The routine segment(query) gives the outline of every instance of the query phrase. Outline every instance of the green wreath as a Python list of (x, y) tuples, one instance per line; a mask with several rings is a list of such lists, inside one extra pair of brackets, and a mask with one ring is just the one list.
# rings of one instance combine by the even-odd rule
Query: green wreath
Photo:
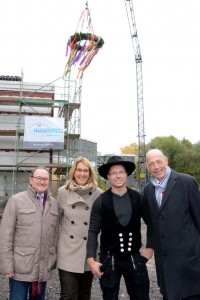
[(81, 33), (75, 33), (74, 35), (70, 36), (70, 40), (69, 38), (68, 45), (72, 48), (74, 48), (76, 45), (76, 50), (78, 50), (78, 51), (82, 49), (83, 45), (80, 44), (81, 41), (90, 41), (96, 43), (95, 48), (101, 48), (103, 46), (104, 42), (104, 40), (102, 38), (90, 33), (83, 33), (79, 32)]

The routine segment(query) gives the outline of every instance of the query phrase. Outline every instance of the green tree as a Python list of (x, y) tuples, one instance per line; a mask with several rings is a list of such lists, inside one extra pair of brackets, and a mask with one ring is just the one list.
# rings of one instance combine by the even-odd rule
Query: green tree
[[(194, 145), (188, 140), (184, 138), (181, 141), (172, 135), (167, 137), (162, 136), (153, 138), (146, 146), (146, 151), (156, 148), (160, 149), (168, 158), (169, 162), (169, 166), (178, 172), (189, 174), (195, 177), (200, 186), (200, 141)], [(138, 180), (137, 159), (137, 154), (138, 146), (135, 142), (127, 146), (120, 148), (122, 154), (136, 154), (136, 166), (135, 175)]]
[(109, 188), (108, 181), (107, 181), (99, 175), (97, 175), (96, 178), (98, 185), (98, 187), (104, 191), (105, 191)]
[(162, 150), (164, 154), (168, 157), (169, 161), (169, 166), (178, 172), (189, 174), (195, 177), (200, 185), (200, 143), (192, 145), (190, 141), (184, 138), (183, 140), (179, 140), (173, 136), (168, 137), (156, 137), (149, 142), (146, 146), (147, 150), (155, 148)]
[(193, 144), (193, 146), (194, 150), (200, 153), (200, 141), (197, 143)]
[(156, 137), (151, 140), (146, 146), (147, 151), (150, 149), (158, 148), (158, 149), (162, 150), (164, 154), (168, 157), (171, 167), (174, 168), (177, 154), (180, 153), (181, 149), (181, 145), (177, 138), (174, 137), (174, 136), (171, 136), (167, 137)]

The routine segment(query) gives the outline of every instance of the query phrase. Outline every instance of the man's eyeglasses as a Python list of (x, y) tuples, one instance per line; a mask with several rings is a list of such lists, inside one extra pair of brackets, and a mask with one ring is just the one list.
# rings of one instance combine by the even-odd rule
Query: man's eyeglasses
[(119, 170), (121, 171), (116, 172), (118, 171), (113, 171), (109, 173), (109, 175), (114, 176), (120, 175), (121, 176), (126, 174), (126, 171), (124, 170)]
[(41, 182), (42, 181), (46, 182), (49, 181), (49, 178), (36, 176), (37, 177), (31, 176), (35, 179), (37, 179), (35, 180)]
[(83, 172), (85, 174), (89, 173), (89, 169), (74, 169), (78, 172), (76, 173), (80, 173), (81, 174)]
[(148, 163), (148, 167), (152, 169), (153, 168), (161, 166), (163, 164), (164, 160), (156, 160), (158, 161)]

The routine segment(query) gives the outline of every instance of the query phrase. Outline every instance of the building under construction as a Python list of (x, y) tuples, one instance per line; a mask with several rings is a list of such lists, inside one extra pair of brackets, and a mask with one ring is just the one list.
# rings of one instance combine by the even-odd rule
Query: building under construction
[[(2, 212), (6, 202), (10, 196), (27, 188), (29, 176), (30, 172), (37, 166), (44, 166), (50, 169), (50, 187), (55, 197), (59, 187), (64, 184), (68, 177), (69, 169), (77, 156), (83, 156), (89, 159), (93, 164), (95, 169), (99, 165), (107, 160), (109, 156), (97, 157), (97, 144), (80, 138), (81, 128), (81, 103), (82, 81), (83, 73), (104, 43), (101, 37), (94, 34), (87, 2), (86, 7), (81, 16), (75, 34), (70, 36), (67, 43), (66, 55), (68, 59), (66, 65), (64, 72), (62, 85), (56, 86), (55, 81), (47, 84), (43, 83), (24, 82), (23, 76), (0, 76), (0, 213)], [(128, 1), (124, 0), (127, 12), (135, 54), (137, 79), (138, 128), (138, 143), (139, 147), (138, 160), (138, 187), (135, 186), (135, 175), (129, 176), (128, 182), (128, 186), (142, 190), (146, 180), (145, 157), (145, 143), (144, 124), (143, 101), (142, 66), (142, 61), (134, 15), (132, 1)], [(36, 117), (40, 118), (40, 122), (38, 122), (38, 132), (45, 123), (41, 120), (51, 118), (58, 118), (58, 123), (62, 118), (63, 124), (63, 137), (62, 148), (60, 145), (56, 147), (46, 144), (41, 138), (37, 145), (42, 144), (42, 146), (32, 146), (31, 137), (29, 133), (29, 141), (26, 140), (26, 120), (32, 117)], [(71, 80), (71, 70), (78, 65), (78, 74), (75, 80)], [(83, 28), (86, 22), (86, 32), (85, 34)], [(127, 156), (126, 160), (130, 160), (130, 156)], [(131, 160), (135, 161), (134, 155)]]
[[(51, 189), (55, 197), (57, 190), (65, 182), (71, 165), (77, 156), (83, 156), (88, 158), (96, 168), (97, 154), (97, 144), (89, 141), (80, 139), (81, 123), (81, 116), (80, 112), (81, 104), (81, 79), (76, 81), (67, 80), (63, 80), (63, 86), (57, 86), (53, 83), (49, 84), (28, 82), (23, 82), (23, 77), (15, 76), (0, 76), (0, 212), (2, 212), (8, 198), (13, 194), (26, 189), (28, 184), (29, 174), (36, 166), (44, 166), (49, 168), (51, 177)], [(25, 118), (31, 116), (37, 116), (43, 118), (53, 117), (64, 118), (64, 143), (62, 149), (56, 149), (49, 147), (41, 147), (37, 149), (24, 146)]]

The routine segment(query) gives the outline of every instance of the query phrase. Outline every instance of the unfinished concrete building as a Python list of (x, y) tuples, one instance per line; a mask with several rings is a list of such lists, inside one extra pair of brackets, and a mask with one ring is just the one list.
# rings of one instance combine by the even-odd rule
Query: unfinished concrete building
[[(2, 212), (8, 198), (13, 194), (21, 191), (27, 189), (29, 175), (32, 169), (38, 166), (44, 166), (50, 169), (51, 179), (51, 188), (55, 197), (57, 190), (66, 180), (71, 164), (77, 156), (83, 155), (96, 164), (97, 144), (84, 140), (80, 140), (80, 133), (81, 121), (80, 117), (81, 97), (81, 80), (77, 81), (66, 80), (61, 87), (51, 83), (51, 84), (28, 82), (23, 82), (23, 77), (15, 76), (0, 76), (0, 213)], [(64, 118), (64, 144), (62, 149), (56, 149), (49, 147), (41, 147), (37, 149), (24, 146), (25, 118), (29, 116), (39, 116), (43, 118), (52, 117)], [(90, 151), (86, 151), (89, 146)]]

